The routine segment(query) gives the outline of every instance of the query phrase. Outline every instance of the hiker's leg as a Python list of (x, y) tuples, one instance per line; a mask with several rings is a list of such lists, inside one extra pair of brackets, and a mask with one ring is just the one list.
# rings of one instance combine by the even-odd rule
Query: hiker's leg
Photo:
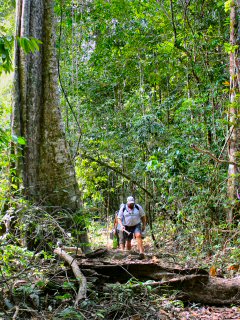
[(117, 246), (119, 248), (120, 247), (120, 243), (119, 234), (119, 230), (116, 230)]
[(141, 234), (135, 234), (135, 236), (137, 240), (138, 248), (140, 253), (144, 253), (143, 243)]
[(121, 250), (124, 250), (125, 244), (125, 240), (123, 232), (124, 231), (120, 231), (119, 229), (119, 246)]
[(125, 226), (126, 231), (130, 232), (129, 233), (128, 235), (125, 231), (124, 233), (125, 239), (126, 240), (125, 245), (125, 249), (127, 250), (131, 250), (132, 247), (131, 242), (133, 238), (133, 234), (134, 228), (132, 227)]
[(137, 240), (137, 243), (140, 254), (143, 253), (144, 253), (143, 243), (142, 239), (141, 230), (141, 226), (139, 223), (135, 228), (134, 232), (136, 240)]
[(131, 240), (126, 240), (126, 248), (127, 250), (131, 250)]

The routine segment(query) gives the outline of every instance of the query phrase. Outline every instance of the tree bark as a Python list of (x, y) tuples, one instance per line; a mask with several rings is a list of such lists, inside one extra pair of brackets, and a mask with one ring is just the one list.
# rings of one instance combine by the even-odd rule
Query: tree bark
[[(54, 0), (17, 0), (16, 35), (18, 37), (36, 38), (42, 41), (39, 52), (26, 54), (16, 41), (15, 48), (15, 60), (14, 89), (12, 121), (12, 131), (15, 136), (20, 136), (25, 138), (26, 142), (22, 149), (17, 165), (17, 170), (22, 179), (25, 196), (30, 200), (38, 204), (64, 208), (72, 212), (78, 211), (80, 207), (80, 195), (75, 173), (74, 166), (65, 137), (65, 132), (60, 109), (60, 97), (58, 83), (57, 61), (55, 44), (56, 38), (54, 12)], [(83, 238), (87, 243), (87, 238), (84, 234)]]
[[(229, 117), (230, 129), (231, 135), (228, 141), (229, 162), (236, 163), (234, 164), (229, 164), (228, 171), (228, 197), (230, 201), (234, 201), (236, 198), (238, 182), (239, 182), (238, 174), (238, 168), (237, 163), (239, 159), (240, 144), (239, 143), (240, 136), (239, 125), (239, 95), (238, 97), (239, 91), (240, 74), (239, 65), (239, 49), (233, 46), (239, 45), (239, 11), (240, 7), (239, 0), (234, 0), (231, 5), (230, 12), (230, 45), (231, 45), (229, 65), (230, 77), (230, 98)], [(228, 211), (227, 218), (227, 222), (232, 223), (233, 221), (234, 209), (234, 205), (230, 203), (230, 207)]]

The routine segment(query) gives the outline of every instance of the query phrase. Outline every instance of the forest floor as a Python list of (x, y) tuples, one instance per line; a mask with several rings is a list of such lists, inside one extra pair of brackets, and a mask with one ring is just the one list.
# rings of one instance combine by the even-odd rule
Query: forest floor
[[(196, 319), (215, 320), (228, 320), (232, 319), (236, 320), (240, 319), (240, 306), (216, 306), (190, 302), (183, 302), (177, 299), (178, 292), (174, 291), (163, 290), (162, 295), (156, 294), (155, 292), (147, 290), (142, 285), (142, 289), (137, 293), (132, 289), (137, 282), (129, 280), (127, 285), (122, 285), (121, 290), (118, 284), (114, 287), (110, 300), (106, 295), (107, 299), (101, 301), (99, 306), (101, 311), (103, 304), (109, 312), (107, 313), (102, 312), (104, 320), (105, 319), (138, 320), (143, 320), (147, 319), (152, 320), (192, 320)], [(132, 259), (133, 256), (137, 267), (139, 263), (143, 263), (147, 264), (153, 262), (161, 263), (161, 266), (174, 267), (179, 267), (181, 266), (171, 259), (171, 255), (162, 255), (162, 258), (158, 259), (152, 254), (152, 248), (147, 247), (145, 260), (139, 262), (135, 244), (131, 253), (119, 257), (119, 250), (113, 250), (109, 250), (111, 257), (111, 263), (117, 262), (118, 258), (120, 264), (123, 258), (125, 263)], [(98, 312), (96, 306), (94, 310), (90, 308), (93, 319), (99, 319), (95, 316)], [(123, 289), (127, 291), (125, 299), (120, 298), (124, 293)]]
[[(135, 301), (136, 305), (135, 307), (136, 313), (128, 316), (124, 316), (124, 313), (116, 313), (112, 319), (133, 320), (157, 319), (164, 320), (172, 319), (175, 320), (192, 320), (196, 319), (215, 320), (228, 320), (232, 319), (236, 320), (240, 320), (240, 306), (238, 305), (216, 306), (190, 302), (183, 302), (176, 299), (177, 294), (174, 291), (173, 294), (168, 293), (162, 297), (158, 297), (149, 291), (148, 296), (145, 301), (135, 296)], [(185, 266), (200, 267), (195, 264), (194, 259), (186, 264), (177, 263), (170, 258), (174, 256), (175, 251), (171, 245), (163, 251), (163, 259), (160, 261), (162, 265), (173, 266), (177, 266), (187, 267)], [(148, 238), (144, 240), (146, 257), (145, 261), (149, 259), (148, 256), (150, 255), (151, 259), (155, 261), (156, 258), (153, 253), (159, 253), (159, 250), (154, 248), (151, 240)], [(221, 277), (225, 278), (240, 277), (239, 272), (227, 271), (227, 265), (225, 272), (221, 272)], [(205, 265), (211, 265), (214, 263), (208, 256), (205, 261)], [(137, 252), (137, 248), (136, 241), (133, 240), (133, 244), (132, 248), (133, 252)], [(126, 311), (126, 315), (129, 307), (127, 301), (125, 305)], [(111, 240), (108, 244), (108, 247), (111, 251)], [(173, 254), (166, 254), (167, 252)]]
[[(106, 255), (93, 258), (89, 258), (83, 255), (70, 254), (77, 263), (87, 280), (87, 298), (80, 300), (78, 304), (74, 304), (78, 290), (79, 282), (74, 275), (71, 267), (58, 256), (48, 256), (36, 255), (29, 260), (27, 268), (21, 270), (19, 266), (15, 266), (15, 275), (7, 280), (3, 278), (2, 283), (8, 283), (0, 292), (0, 320), (59, 320), (63, 319), (98, 320), (188, 320), (198, 319), (213, 320), (240, 320), (240, 305), (226, 305), (220, 306), (208, 305), (195, 302), (188, 302), (178, 299), (178, 291), (164, 286), (160, 293), (151, 289), (151, 280), (148, 286), (148, 280), (139, 280), (131, 275), (127, 281), (115, 281), (120, 275), (117, 270), (113, 276), (114, 281), (109, 281), (108, 274), (102, 277), (94, 269), (95, 265), (106, 267), (110, 265), (112, 267), (124, 264), (132, 266), (132, 270), (142, 264), (150, 265), (155, 263), (167, 268), (202, 268), (203, 264), (190, 259), (186, 262), (180, 259), (175, 247), (171, 244), (165, 246), (159, 249), (154, 248), (150, 239), (146, 238), (144, 244), (146, 256), (144, 260), (139, 260), (135, 240), (131, 252), (124, 252), (112, 249), (112, 241), (104, 239), (103, 243), (99, 243), (93, 248), (93, 252), (103, 249)], [(233, 274), (225, 272), (221, 276), (228, 278), (240, 276), (237, 271)], [(208, 267), (213, 263), (206, 258), (204, 268), (208, 273)]]

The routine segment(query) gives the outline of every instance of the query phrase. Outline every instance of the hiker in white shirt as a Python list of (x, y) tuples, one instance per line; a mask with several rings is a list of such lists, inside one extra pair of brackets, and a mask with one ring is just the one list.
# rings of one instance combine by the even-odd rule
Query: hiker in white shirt
[(131, 241), (134, 235), (137, 241), (138, 246), (140, 254), (138, 258), (143, 259), (144, 257), (144, 251), (142, 237), (142, 231), (144, 231), (146, 227), (146, 215), (143, 209), (139, 204), (135, 204), (135, 199), (130, 195), (127, 199), (127, 204), (121, 207), (118, 214), (118, 222), (121, 227), (121, 233), (119, 233), (120, 243), (120, 247), (123, 251), (125, 242), (126, 244), (126, 249), (131, 251)]

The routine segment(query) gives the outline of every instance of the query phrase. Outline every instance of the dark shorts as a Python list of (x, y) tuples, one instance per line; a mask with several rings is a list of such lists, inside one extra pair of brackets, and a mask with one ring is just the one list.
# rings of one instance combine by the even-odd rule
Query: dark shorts
[(119, 231), (119, 240), (120, 244), (125, 244), (126, 241), (131, 241), (133, 239), (133, 235), (140, 234), (141, 234), (141, 225), (140, 223), (135, 226), (125, 226), (125, 229), (129, 232), (130, 232), (129, 236), (126, 232), (122, 231)]

